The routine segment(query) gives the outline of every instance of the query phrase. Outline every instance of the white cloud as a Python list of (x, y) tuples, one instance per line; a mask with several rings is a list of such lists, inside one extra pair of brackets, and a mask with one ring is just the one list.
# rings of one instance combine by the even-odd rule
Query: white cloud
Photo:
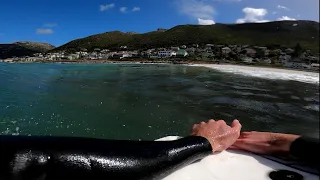
[(113, 2), (112, 4), (100, 5), (100, 11), (102, 12), (115, 7), (115, 5)]
[(42, 35), (46, 35), (54, 33), (53, 32), (53, 30), (49, 28), (48, 29), (44, 29), (40, 28), (38, 29), (36, 29), (36, 34)]
[(212, 20), (210, 19), (204, 19), (198, 18), (198, 24), (201, 25), (212, 25), (216, 23)]
[(279, 5), (276, 7), (279, 9), (288, 10), (290, 9), (285, 6)]
[(56, 27), (58, 25), (55, 23), (48, 23), (44, 24), (44, 27)]
[(215, 11), (214, 7), (210, 4), (209, 5), (209, 1), (190, 0), (177, 0), (176, 3), (178, 10), (181, 14), (186, 15), (195, 20), (197, 19), (199, 22), (200, 23), (199, 19), (204, 20), (211, 20), (211, 22), (213, 21), (213, 17), (215, 13)]
[(247, 7), (243, 9), (244, 14), (245, 12), (245, 16), (246, 17), (238, 19), (236, 22), (237, 23), (254, 22), (259, 23), (265, 22), (267, 22), (270, 20), (265, 20), (264, 18), (268, 13), (269, 12), (265, 9), (261, 8), (255, 8)]
[(283, 16), (277, 19), (279, 21), (294, 20), (293, 21), (297, 19), (293, 18), (287, 16)]
[(139, 8), (141, 7), (134, 7), (132, 10), (134, 12), (142, 10)]
[(272, 14), (275, 15), (278, 13), (274, 11)]
[(118, 10), (120, 10), (120, 12), (125, 13), (127, 12), (127, 7), (122, 7)]

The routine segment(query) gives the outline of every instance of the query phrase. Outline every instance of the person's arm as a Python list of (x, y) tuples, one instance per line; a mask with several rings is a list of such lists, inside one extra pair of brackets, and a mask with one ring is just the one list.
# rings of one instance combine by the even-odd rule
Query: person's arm
[(173, 141), (134, 141), (112, 140), (105, 140), (82, 138), (52, 137), (4, 136), (0, 136), (0, 180), (8, 180), (40, 179), (47, 180), (72, 179), (102, 179), (109, 180), (117, 179), (144, 180), (148, 179), (157, 180), (162, 178), (168, 175), (172, 172), (197, 160), (215, 151), (221, 151), (229, 147), (239, 137), (241, 126), (238, 121), (234, 121), (230, 127), (223, 121), (216, 121), (211, 120), (207, 123), (203, 122), (193, 127), (192, 136)]
[(319, 139), (299, 136), (299, 135), (287, 134), (264, 132), (243, 132), (233, 146), (233, 149), (240, 149), (260, 154), (267, 155), (291, 155), (294, 157), (312, 164), (319, 163), (317, 158), (319, 150)]
[(45, 179), (124, 179), (158, 179), (176, 170), (176, 169), (191, 163), (211, 153), (212, 149), (208, 140), (202, 137), (192, 136), (174, 141), (154, 142), (156, 141), (128, 141), (104, 140), (81, 138), (42, 137), (8, 136), (1, 136), (0, 141), (1, 146), (0, 163), (0, 179), (37, 179), (41, 177), (45, 177)]
[(319, 163), (317, 158), (320, 151), (319, 139), (308, 137), (301, 136), (292, 142), (290, 148), (290, 154), (297, 158), (313, 164)]

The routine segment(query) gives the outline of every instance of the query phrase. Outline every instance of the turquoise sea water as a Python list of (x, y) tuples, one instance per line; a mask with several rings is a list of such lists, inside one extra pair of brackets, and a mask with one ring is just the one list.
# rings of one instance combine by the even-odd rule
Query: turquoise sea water
[(0, 134), (26, 135), (76, 136), (115, 139), (146, 139), (150, 140), (169, 135), (187, 136), (193, 124), (212, 118), (217, 119), (224, 119), (229, 123), (235, 118), (239, 119), (243, 126), (243, 130), (271, 131), (288, 133), (303, 134), (318, 137), (319, 131), (319, 84), (311, 84), (293, 81), (270, 80), (219, 72), (212, 69), (174, 65), (107, 64), (10, 64), (0, 63)]

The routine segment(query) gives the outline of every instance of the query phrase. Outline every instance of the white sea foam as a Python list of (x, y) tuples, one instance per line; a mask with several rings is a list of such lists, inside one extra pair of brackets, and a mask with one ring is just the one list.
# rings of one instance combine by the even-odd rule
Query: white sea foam
[(298, 81), (303, 82), (315, 84), (319, 84), (319, 73), (302, 71), (284, 69), (274, 68), (255, 67), (251, 66), (231, 65), (204, 64), (195, 64), (191, 65), (188, 66), (190, 66), (205, 67), (213, 69), (224, 72), (228, 72), (241, 75), (269, 79), (290, 80)]

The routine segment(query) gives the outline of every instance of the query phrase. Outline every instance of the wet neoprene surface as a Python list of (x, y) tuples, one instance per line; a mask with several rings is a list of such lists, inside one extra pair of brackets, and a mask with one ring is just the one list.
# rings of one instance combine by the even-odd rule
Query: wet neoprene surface
[[(161, 179), (180, 168), (198, 160), (211, 153), (212, 151), (210, 144), (205, 138), (192, 136), (173, 141), (134, 141), (112, 140), (105, 140), (82, 138), (52, 137), (36, 137), (14, 136), (0, 136), (0, 145), (1, 149), (0, 158), (0, 180), (22, 180), (37, 179), (41, 180), (66, 179), (95, 179), (114, 180), (128, 179), (132, 180)], [(301, 137), (292, 143), (290, 151), (292, 155), (300, 159), (310, 162), (317, 162), (317, 154), (319, 151), (319, 140), (305, 137)]]
[(320, 152), (319, 139), (307, 137), (301, 137), (297, 139), (291, 144), (290, 151), (290, 153), (297, 158), (301, 160), (303, 160), (311, 164), (317, 164), (319, 169), (318, 153)]
[(205, 138), (192, 136), (173, 141), (131, 141), (90, 139), (84, 138), (44, 137), (6, 136), (0, 136), (1, 153), (0, 156), (0, 180), (9, 180), (13, 179), (17, 180), (32, 179), (56, 180), (63, 179), (94, 179), (115, 180), (128, 179), (132, 180), (141, 179), (161, 179), (178, 169), (204, 157), (212, 152), (210, 144)]

